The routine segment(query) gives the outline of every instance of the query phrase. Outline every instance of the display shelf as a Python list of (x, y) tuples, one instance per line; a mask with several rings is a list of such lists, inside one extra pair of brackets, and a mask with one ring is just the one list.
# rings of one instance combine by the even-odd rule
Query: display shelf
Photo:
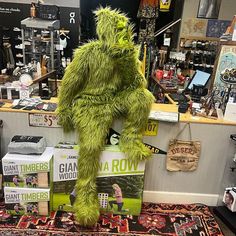
[[(25, 52), (26, 55), (30, 55), (34, 54), (38, 55), (37, 54), (41, 55), (42, 53), (42, 52)], [(51, 55), (51, 53), (46, 53), (44, 52), (43, 54), (46, 55)], [(57, 54), (57, 52), (54, 52), (54, 54)]]
[(60, 21), (58, 20), (51, 21), (49, 20), (45, 20), (37, 18), (27, 18), (21, 21), (21, 27), (29, 28), (40, 29), (57, 30), (61, 29), (60, 28)]
[(208, 37), (200, 37), (192, 36), (188, 36), (184, 37), (186, 36), (181, 36), (180, 39), (192, 40), (196, 40), (211, 41), (220, 41), (220, 38)]
[(220, 43), (222, 45), (227, 45), (236, 46), (236, 41), (227, 41), (221, 40)]
[[(21, 32), (22, 44), (25, 45), (25, 43), (30, 43), (27, 48), (23, 47), (22, 49), (23, 53), (23, 62), (26, 66), (31, 60), (35, 60), (41, 63), (44, 55), (49, 56), (49, 60), (47, 64), (47, 69), (52, 70), (57, 69), (60, 63), (60, 51), (56, 50), (55, 46), (59, 41), (59, 34), (58, 34), (60, 27), (60, 20), (49, 21), (51, 20), (44, 20), (36, 18), (27, 18), (21, 21)], [(47, 36), (45, 36), (45, 29), (47, 32)], [(46, 47), (49, 50), (46, 53)]]
[(232, 212), (229, 210), (224, 206), (220, 206), (213, 208), (213, 212), (228, 226), (230, 230), (236, 234), (236, 212)]
[(186, 63), (190, 66), (188, 67), (194, 70), (198, 70), (196, 69), (207, 71), (211, 73), (213, 71), (217, 53), (219, 49), (220, 45), (220, 38), (215, 38), (187, 36), (187, 37), (181, 36), (179, 42), (178, 49), (186, 55)]

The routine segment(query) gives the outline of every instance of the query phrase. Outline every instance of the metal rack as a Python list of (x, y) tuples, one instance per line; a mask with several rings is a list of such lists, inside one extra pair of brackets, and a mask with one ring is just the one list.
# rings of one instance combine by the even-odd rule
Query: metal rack
[[(45, 55), (50, 57), (50, 65), (48, 69), (51, 70), (57, 69), (55, 68), (59, 66), (60, 60), (60, 51), (56, 49), (56, 45), (59, 45), (59, 36), (58, 31), (60, 28), (60, 21), (56, 20), (52, 21), (35, 18), (27, 18), (21, 21), (22, 46), (23, 58), (23, 62), (26, 66), (32, 59), (36, 60), (40, 62), (41, 55)], [(49, 37), (45, 38), (43, 36), (43, 32), (48, 31)]]

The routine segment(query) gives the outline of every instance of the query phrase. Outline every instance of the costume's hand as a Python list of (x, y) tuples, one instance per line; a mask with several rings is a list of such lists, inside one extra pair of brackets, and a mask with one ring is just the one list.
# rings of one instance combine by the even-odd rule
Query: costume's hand
[(72, 119), (72, 112), (70, 107), (63, 107), (59, 106), (56, 111), (59, 118), (59, 122), (58, 122), (63, 128), (64, 132), (69, 132), (73, 130), (74, 130)]

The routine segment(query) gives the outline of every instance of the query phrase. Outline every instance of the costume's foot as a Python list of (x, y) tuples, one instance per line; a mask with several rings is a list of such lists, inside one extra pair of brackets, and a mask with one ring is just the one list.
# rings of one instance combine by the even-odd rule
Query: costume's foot
[(126, 142), (120, 141), (119, 144), (120, 150), (126, 154), (128, 158), (129, 159), (135, 161), (142, 161), (150, 159), (152, 154), (151, 150), (145, 146), (142, 142), (138, 141), (132, 142), (133, 141)]
[[(100, 214), (99, 209), (99, 205), (98, 201), (96, 197), (94, 197), (88, 196), (88, 198), (86, 199), (77, 198), (74, 205), (75, 212), (75, 217), (78, 223), (83, 226), (94, 226), (97, 222), (99, 218)], [(83, 195), (86, 196), (86, 195), (87, 194)]]

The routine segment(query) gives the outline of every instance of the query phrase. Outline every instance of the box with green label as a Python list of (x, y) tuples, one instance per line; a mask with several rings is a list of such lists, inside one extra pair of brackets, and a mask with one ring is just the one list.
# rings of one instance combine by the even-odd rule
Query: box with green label
[(2, 161), (4, 180), (4, 186), (9, 187), (14, 187), (37, 188), (50, 188), (50, 173), (52, 165), (53, 147), (47, 147), (44, 152), (40, 155), (30, 155), (18, 154), (8, 153), (3, 157)]
[[(127, 159), (117, 146), (107, 146), (101, 154), (97, 182), (98, 195), (100, 203), (101, 211), (106, 212), (111, 212), (115, 214), (120, 214), (139, 215), (141, 210), (143, 188), (144, 184), (144, 178), (145, 162), (138, 163)], [(77, 164), (79, 147), (75, 145), (69, 145), (59, 144), (54, 148), (53, 169), (53, 187), (52, 200), (51, 202), (53, 210), (58, 210), (73, 211), (73, 206), (76, 196), (75, 185), (77, 177)]]
[(36, 215), (48, 215), (50, 211), (50, 203), (49, 205), (50, 197), (50, 189), (43, 189), (33, 188), (35, 189), (28, 188), (8, 187), (4, 187), (4, 197), (7, 211), (12, 214), (15, 215), (21, 215), (25, 214)]

